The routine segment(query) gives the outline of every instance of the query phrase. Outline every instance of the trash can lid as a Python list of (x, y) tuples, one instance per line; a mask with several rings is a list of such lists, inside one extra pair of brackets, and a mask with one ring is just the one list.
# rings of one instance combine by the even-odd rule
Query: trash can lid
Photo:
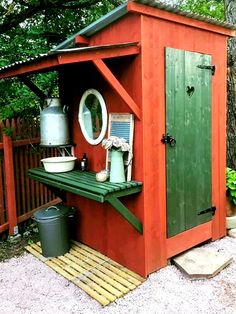
[(68, 215), (71, 208), (70, 206), (60, 205), (55, 206), (54, 204), (54, 206), (50, 206), (37, 211), (34, 213), (34, 217), (38, 220), (44, 220), (61, 217), (61, 216)]

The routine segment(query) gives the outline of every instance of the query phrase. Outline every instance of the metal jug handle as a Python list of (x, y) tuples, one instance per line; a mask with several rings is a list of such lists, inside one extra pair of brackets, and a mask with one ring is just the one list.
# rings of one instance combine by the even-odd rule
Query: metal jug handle
[(63, 107), (63, 111), (64, 113), (68, 113), (69, 107), (68, 105), (64, 105)]
[(48, 104), (46, 100), (49, 98), (46, 98), (42, 101), (41, 101), (39, 105), (40, 111), (42, 111), (47, 108), (48, 108), (50, 104)]
[(40, 112), (44, 110), (46, 107), (46, 103), (45, 98), (42, 102), (42, 99), (39, 103), (39, 106)]

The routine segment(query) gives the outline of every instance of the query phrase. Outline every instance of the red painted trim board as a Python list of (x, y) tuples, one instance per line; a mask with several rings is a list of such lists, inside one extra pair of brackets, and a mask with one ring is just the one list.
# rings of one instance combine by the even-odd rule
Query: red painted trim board
[(166, 240), (167, 250), (167, 258), (173, 257), (174, 256), (203, 242), (212, 238), (212, 222), (210, 221), (179, 234)]
[(95, 59), (97, 60), (93, 60), (94, 65), (96, 66), (99, 71), (104, 77), (107, 81), (115, 90), (125, 102), (140, 121), (141, 117), (141, 111), (137, 104), (134, 101), (121, 84), (116, 78), (110, 70), (106, 65), (101, 59)]

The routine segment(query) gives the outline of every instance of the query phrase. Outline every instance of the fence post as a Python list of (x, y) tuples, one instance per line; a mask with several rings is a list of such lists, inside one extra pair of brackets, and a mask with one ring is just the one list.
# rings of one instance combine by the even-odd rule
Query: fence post
[(4, 158), (5, 173), (6, 187), (6, 199), (8, 215), (9, 229), (9, 234), (12, 235), (16, 235), (18, 232), (17, 220), (16, 203), (15, 182), (14, 170), (13, 155), (13, 145), (11, 137), (7, 136), (8, 135), (3, 134), (3, 138)]

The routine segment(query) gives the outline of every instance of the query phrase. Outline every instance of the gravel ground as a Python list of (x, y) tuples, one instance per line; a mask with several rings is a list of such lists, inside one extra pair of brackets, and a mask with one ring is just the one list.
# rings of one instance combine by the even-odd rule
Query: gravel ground
[(236, 239), (228, 237), (226, 237), (218, 241), (208, 244), (207, 247), (212, 250), (221, 252), (234, 257), (234, 261), (218, 275), (211, 279), (191, 281), (180, 271), (174, 266), (168, 266), (155, 273), (151, 274), (145, 283), (122, 298), (104, 308), (73, 284), (69, 282), (31, 255), (27, 253), (20, 257), (11, 259), (5, 262), (0, 262), (0, 314), (10, 314), (14, 313), (21, 314), (39, 313), (48, 314), (77, 314), (100, 313), (107, 314), (111, 313), (118, 314), (151, 313), (172, 314), (219, 313), (236, 314)]

